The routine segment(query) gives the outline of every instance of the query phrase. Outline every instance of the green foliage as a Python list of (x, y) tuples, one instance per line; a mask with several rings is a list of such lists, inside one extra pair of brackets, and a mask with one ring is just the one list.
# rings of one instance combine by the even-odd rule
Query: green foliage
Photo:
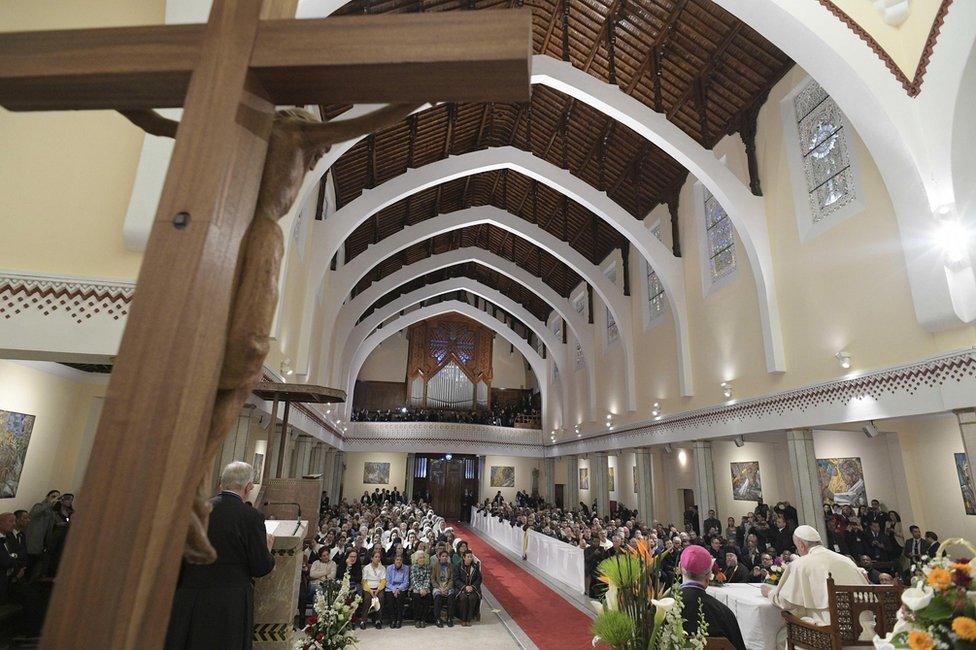
[(634, 636), (635, 624), (633, 620), (623, 612), (605, 609), (593, 620), (592, 629), (594, 634), (598, 636), (614, 649), (620, 649), (627, 648)]
[(635, 555), (626, 554), (618, 554), (600, 561), (598, 567), (600, 574), (606, 577), (610, 584), (620, 589), (635, 587), (641, 579), (645, 571), (641, 559)]

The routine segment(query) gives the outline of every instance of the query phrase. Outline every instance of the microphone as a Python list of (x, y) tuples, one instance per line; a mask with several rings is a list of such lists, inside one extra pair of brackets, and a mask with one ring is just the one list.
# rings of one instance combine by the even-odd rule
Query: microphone
[(295, 531), (293, 531), (293, 535), (299, 531), (300, 527), (301, 511), (301, 507), (299, 503), (295, 502), (272, 502), (266, 501), (262, 504), (266, 507), (272, 505), (278, 506), (283, 505), (287, 505), (294, 506), (297, 511), (297, 522)]

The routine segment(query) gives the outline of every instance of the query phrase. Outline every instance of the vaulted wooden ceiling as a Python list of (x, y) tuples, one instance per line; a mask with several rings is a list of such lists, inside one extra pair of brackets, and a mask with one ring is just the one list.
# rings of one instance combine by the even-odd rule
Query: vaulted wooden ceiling
[[(496, 290), (519, 303), (535, 316), (544, 322), (551, 308), (542, 298), (519, 283), (492, 269), (476, 262), (467, 262), (437, 270), (419, 277), (387, 293), (374, 303), (363, 315), (361, 320), (366, 318), (375, 311), (404, 295), (428, 285), (449, 279), (461, 277), (472, 279)], [(453, 292), (446, 295), (453, 296)]]
[[(771, 87), (793, 65), (791, 60), (763, 37), (710, 0), (361, 0), (359, 0), (344, 5), (338, 14), (462, 10), (498, 10), (522, 5), (533, 8), (534, 51), (561, 59), (622, 90), (666, 117), (708, 149), (725, 135), (754, 126), (755, 113)], [(582, 103), (548, 87), (536, 85), (529, 104), (447, 104), (430, 108), (361, 141), (332, 166), (339, 208), (369, 189), (408, 170), (457, 154), (504, 145), (517, 146), (569, 171), (607, 194), (639, 220), (658, 204), (672, 199), (688, 173), (668, 155), (626, 127)], [(443, 213), (474, 205), (495, 205), (536, 223), (568, 242), (596, 264), (618, 246), (626, 250), (627, 240), (593, 213), (513, 171), (497, 171), (444, 183), (387, 208), (357, 228), (345, 242), (348, 260), (404, 227)], [(502, 255), (511, 250), (507, 234), (485, 225), (457, 234), (447, 234), (394, 256), (357, 286), (357, 290), (403, 264), (457, 246), (484, 245)], [(564, 265), (520, 239), (510, 257), (544, 279), (564, 296), (580, 279)], [(348, 107), (322, 106), (324, 118), (335, 117)]]

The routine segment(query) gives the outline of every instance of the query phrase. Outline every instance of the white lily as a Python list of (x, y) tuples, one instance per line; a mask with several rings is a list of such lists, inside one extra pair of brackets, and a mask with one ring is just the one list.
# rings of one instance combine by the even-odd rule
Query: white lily
[(591, 642), (592, 647), (596, 647), (601, 640), (602, 640), (600, 636), (594, 636)]
[(666, 597), (659, 600), (655, 599), (650, 600), (655, 607), (664, 611), (668, 611), (669, 610), (676, 605), (677, 602), (675, 598), (670, 597)]
[(934, 596), (934, 591), (932, 587), (925, 586), (920, 583), (918, 586), (903, 590), (901, 598), (903, 604), (913, 611), (917, 611), (926, 607), (930, 604)]
[(896, 650), (896, 648), (892, 642), (893, 633), (889, 633), (886, 637), (882, 638), (876, 635), (872, 639), (875, 650)]

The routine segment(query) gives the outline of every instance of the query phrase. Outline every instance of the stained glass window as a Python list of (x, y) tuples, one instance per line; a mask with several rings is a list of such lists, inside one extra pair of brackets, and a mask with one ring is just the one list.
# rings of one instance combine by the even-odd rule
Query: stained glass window
[(856, 191), (849, 147), (842, 114), (836, 104), (816, 81), (811, 81), (792, 99), (799, 136), (800, 148), (812, 222), (819, 222), (855, 199)]
[(439, 364), (444, 362), (448, 355), (453, 354), (464, 364), (470, 361), (474, 352), (475, 344), (475, 333), (463, 324), (455, 322), (443, 322), (437, 324), (429, 334), (428, 339), (429, 353)]
[[(619, 330), (612, 313), (609, 307), (605, 307), (605, 311), (607, 324), (607, 340), (612, 343), (618, 339), (619, 335)], [(616, 283), (616, 264), (606, 269), (604, 273), (613, 285)]]
[[(657, 274), (652, 268), (648, 261), (645, 261), (648, 307), (648, 323), (653, 322), (663, 314), (666, 302), (663, 286)], [(659, 222), (652, 230), (652, 234), (660, 240), (661, 236), (661, 226)]]
[(703, 188), (706, 233), (707, 239), (707, 253), (709, 260), (709, 270), (711, 279), (713, 283), (725, 277), (736, 269), (736, 258), (732, 223), (723, 207), (707, 188)]

